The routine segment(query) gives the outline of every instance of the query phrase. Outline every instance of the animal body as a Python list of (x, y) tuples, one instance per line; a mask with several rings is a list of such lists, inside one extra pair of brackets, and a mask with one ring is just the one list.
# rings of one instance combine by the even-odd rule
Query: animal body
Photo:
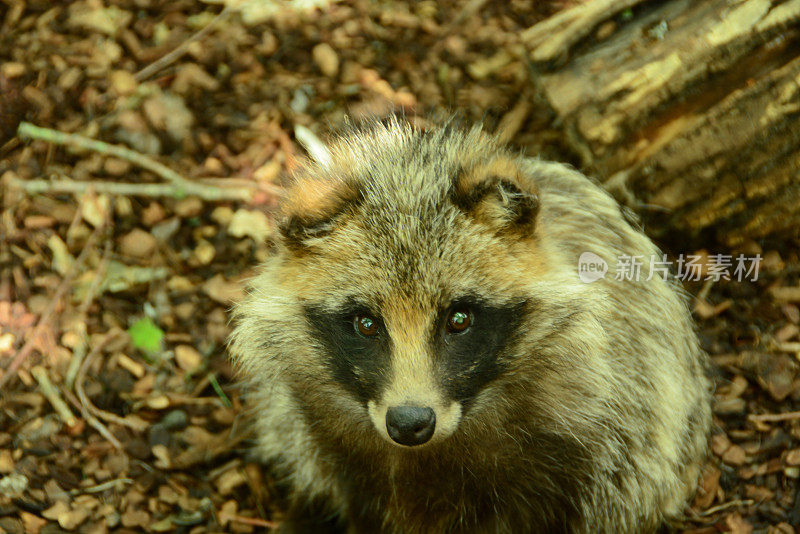
[[(280, 234), (271, 255), (236, 310), (230, 353), (247, 386), (256, 421), (257, 451), (287, 486), (289, 503), (282, 527), (286, 532), (425, 533), (615, 533), (655, 531), (669, 517), (677, 515), (693, 491), (706, 448), (710, 414), (705, 355), (699, 347), (687, 306), (673, 282), (643, 270), (638, 280), (613, 275), (619, 257), (662, 258), (654, 243), (628, 223), (613, 198), (581, 174), (563, 165), (514, 155), (477, 128), (466, 131), (449, 124), (423, 130), (397, 119), (367, 125), (333, 140), (323, 162), (309, 162), (289, 182), (278, 219)], [(589, 251), (612, 267), (605, 276), (587, 284), (579, 276), (578, 262)]]

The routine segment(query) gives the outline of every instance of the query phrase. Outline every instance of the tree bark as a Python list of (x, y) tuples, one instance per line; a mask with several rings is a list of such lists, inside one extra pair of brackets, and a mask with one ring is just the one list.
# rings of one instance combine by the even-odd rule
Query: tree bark
[(598, 177), (611, 192), (643, 214), (663, 222), (656, 229), (687, 232), (694, 235), (711, 230), (723, 244), (734, 248), (750, 240), (800, 238), (800, 0), (594, 0), (561, 13), (527, 30), (522, 37), (530, 52), (536, 87), (552, 108), (568, 142), (589, 172)]

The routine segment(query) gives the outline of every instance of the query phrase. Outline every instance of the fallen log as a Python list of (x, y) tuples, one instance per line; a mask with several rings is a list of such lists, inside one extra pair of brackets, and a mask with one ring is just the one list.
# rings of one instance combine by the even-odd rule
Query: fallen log
[(535, 86), (554, 112), (570, 147), (579, 155), (586, 170), (599, 178), (614, 195), (639, 211), (656, 234), (676, 231), (691, 235), (710, 232), (723, 244), (732, 248), (752, 239), (800, 239), (800, 0), (649, 0), (593, 0), (565, 11), (528, 29), (522, 36), (533, 66)]

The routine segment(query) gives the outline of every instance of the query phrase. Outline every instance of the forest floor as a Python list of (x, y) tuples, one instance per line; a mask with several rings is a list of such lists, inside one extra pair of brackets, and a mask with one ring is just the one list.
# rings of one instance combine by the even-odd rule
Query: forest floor
[[(41, 0), (3, 0), (0, 9), (0, 533), (113, 532), (263, 532), (281, 521), (273, 480), (246, 455), (249, 437), (241, 415), (243, 402), (225, 355), (229, 307), (243, 293), (242, 284), (267, 253), (279, 176), (293, 169), (304, 150), (294, 135), (303, 126), (323, 137), (350, 118), (384, 114), (393, 108), (423, 113), (446, 108), (493, 131), (500, 127), (512, 145), (528, 153), (576, 164), (544, 104), (535, 99), (519, 32), (573, 2), (375, 2), (356, 0), (326, 5), (316, 11), (265, 13), (266, 0), (244, 14), (195, 0), (85, 0), (72, 3)], [(800, 262), (796, 246), (747, 244), (746, 253), (763, 257), (757, 281), (688, 282), (703, 344), (715, 363), (715, 430), (701, 488), (676, 530), (695, 533), (734, 532), (800, 533), (800, 287)], [(165, 164), (178, 178), (112, 154), (17, 137), (20, 121), (128, 147), (138, 155)], [(715, 243), (693, 242), (670, 255), (728, 253)]]

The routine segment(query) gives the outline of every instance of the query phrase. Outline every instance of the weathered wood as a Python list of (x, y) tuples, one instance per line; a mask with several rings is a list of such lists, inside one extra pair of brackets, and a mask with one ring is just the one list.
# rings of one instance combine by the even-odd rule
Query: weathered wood
[(660, 214), (661, 228), (696, 233), (709, 228), (729, 247), (764, 237), (800, 237), (800, 0), (723, 0), (617, 1), (593, 0), (531, 28), (523, 35), (536, 71), (536, 84), (556, 114), (568, 141), (582, 159), (586, 169), (599, 177), (610, 190), (635, 207)]

